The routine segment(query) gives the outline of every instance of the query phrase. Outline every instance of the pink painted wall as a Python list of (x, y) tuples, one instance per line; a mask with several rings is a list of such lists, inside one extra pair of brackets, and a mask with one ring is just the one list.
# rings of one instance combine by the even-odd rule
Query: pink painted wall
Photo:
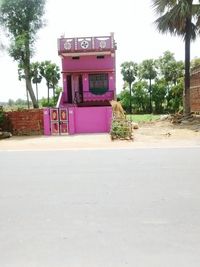
[(115, 58), (109, 55), (105, 55), (105, 58), (103, 59), (97, 59), (96, 56), (80, 56), (80, 59), (78, 60), (73, 60), (72, 57), (66, 57), (62, 59), (62, 71), (65, 72), (71, 72), (76, 71), (84, 72), (91, 71), (106, 70), (110, 70), (114, 71), (115, 69)]
[(50, 124), (50, 112), (49, 108), (45, 108), (43, 109), (43, 113), (44, 129), (44, 135), (51, 135)]
[[(68, 107), (68, 120), (69, 134), (84, 133), (98, 133), (109, 132), (110, 130), (112, 118), (112, 107)], [(44, 135), (51, 135), (50, 114), (50, 110), (49, 108), (45, 108), (43, 113), (44, 117)]]
[(112, 117), (112, 108), (110, 107), (73, 107), (69, 108), (69, 132), (70, 134), (79, 133), (98, 133), (109, 132), (110, 130), (111, 123)]

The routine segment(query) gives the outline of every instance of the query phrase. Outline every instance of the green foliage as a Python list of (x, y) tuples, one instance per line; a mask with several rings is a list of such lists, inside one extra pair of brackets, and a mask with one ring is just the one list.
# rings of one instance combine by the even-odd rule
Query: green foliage
[(2, 26), (6, 31), (10, 39), (9, 53), (12, 58), (20, 64), (20, 68), (24, 70), (24, 76), (26, 83), (26, 90), (28, 90), (30, 96), (34, 107), (38, 107), (31, 83), (30, 60), (33, 54), (34, 48), (34, 43), (36, 36), (37, 31), (41, 28), (44, 24), (42, 17), (44, 13), (45, 0), (1, 0), (0, 5), (0, 22)]
[(149, 60), (144, 60), (140, 65), (140, 74), (141, 78), (146, 79), (144, 80), (149, 80), (149, 110), (151, 114), (152, 112), (152, 80), (156, 78), (157, 74), (155, 61), (152, 59), (147, 59)]
[[(183, 82), (184, 70), (184, 65), (182, 61), (176, 61), (174, 54), (167, 50), (159, 59), (153, 60), (145, 60), (140, 64), (138, 64), (138, 70), (137, 75), (135, 78), (136, 81), (131, 86), (132, 95), (129, 91), (130, 89), (128, 82), (126, 81), (121, 92), (118, 97), (124, 109), (125, 109), (128, 114), (130, 110), (129, 106), (131, 102), (131, 108), (135, 114), (140, 113), (155, 113), (159, 114), (167, 112), (175, 112), (182, 109), (183, 92), (184, 86)], [(152, 112), (150, 112), (150, 105), (152, 105)]]
[(56, 86), (58, 84), (60, 77), (60, 72), (59, 68), (56, 64), (51, 62), (52, 61), (44, 61), (42, 62), (41, 62), (39, 67), (40, 71), (40, 74), (45, 78), (47, 85), (48, 88), (52, 88)]
[(158, 114), (162, 114), (164, 111), (164, 103), (167, 89), (167, 85), (166, 81), (162, 79), (160, 80), (157, 79), (154, 85), (153, 86), (152, 95), (152, 99), (154, 103), (154, 112)]
[(53, 98), (49, 98), (49, 100), (46, 98), (42, 98), (40, 101), (40, 106), (45, 107), (55, 107), (55, 103), (57, 103), (60, 93), (62, 90), (62, 88), (58, 87), (56, 87), (55, 92), (55, 99)]
[(60, 77), (60, 71), (58, 66), (50, 61), (44, 61), (43, 63), (42, 61), (39, 67), (41, 76), (45, 78), (47, 86), (48, 94), (47, 100), (50, 104), (49, 91), (49, 89), (52, 88), (53, 90), (53, 92), (54, 106), (56, 102), (55, 95), (55, 89), (59, 81)]
[(40, 73), (40, 67), (41, 63), (39, 62), (32, 62), (30, 68), (31, 66), (31, 71), (30, 73), (32, 80), (33, 83), (36, 84), (40, 83), (42, 80), (42, 75)]
[(155, 61), (152, 59), (146, 59), (148, 60), (144, 60), (139, 66), (139, 69), (140, 77), (145, 79), (148, 80), (152, 80), (156, 78), (157, 74)]
[(174, 55), (174, 54), (169, 51), (165, 51), (167, 52), (164, 52), (163, 56), (158, 59), (157, 61), (157, 65), (160, 71), (160, 75), (166, 82), (176, 84), (179, 78), (184, 76), (184, 65), (183, 61), (176, 61)]
[(124, 110), (127, 112), (129, 111), (130, 95), (129, 90), (127, 89), (123, 89), (118, 96), (118, 98)]
[(184, 82), (183, 78), (180, 78), (177, 83), (177, 84), (172, 87), (169, 96), (169, 105), (168, 105), (170, 113), (171, 112), (178, 112), (182, 110), (183, 94), (183, 90)]
[(137, 115), (139, 114), (136, 114), (132, 115), (127, 115), (127, 117), (128, 119), (137, 123), (150, 122), (158, 120), (160, 117), (160, 115), (147, 114)]
[(132, 61), (128, 62), (125, 62), (121, 64), (121, 73), (123, 77), (123, 80), (129, 84), (129, 95), (130, 93), (129, 100), (129, 112), (132, 113), (132, 84), (135, 80), (137, 75), (138, 67), (137, 63), (135, 63)]
[(137, 63), (135, 63), (131, 61), (129, 62), (125, 62), (121, 64), (121, 73), (123, 77), (123, 80), (127, 82), (128, 84), (132, 84), (135, 80), (137, 75), (138, 66)]
[(139, 80), (138, 82), (134, 83), (133, 88), (134, 86), (133, 95), (133, 107), (134, 113), (146, 113), (148, 112), (149, 104), (148, 87), (148, 85), (146, 81)]
[(124, 119), (115, 119), (112, 121), (112, 125), (110, 133), (111, 134), (111, 138), (112, 140), (117, 139), (133, 139), (132, 134), (132, 129), (131, 122)]
[(200, 6), (199, 1), (189, 0), (179, 0), (175, 1), (173, 0), (168, 1), (164, 0), (153, 0), (153, 5), (155, 10), (159, 16), (155, 22), (159, 31), (162, 33), (166, 33), (168, 32), (173, 35), (177, 35), (183, 37), (185, 44), (185, 67), (184, 98), (184, 115), (190, 115), (190, 81), (190, 45), (191, 41), (196, 39), (197, 34), (199, 34), (200, 30)]

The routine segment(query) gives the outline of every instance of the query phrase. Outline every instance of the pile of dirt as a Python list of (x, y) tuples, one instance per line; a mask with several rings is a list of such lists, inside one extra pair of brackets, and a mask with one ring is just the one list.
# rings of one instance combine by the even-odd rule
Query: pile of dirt
[(172, 124), (177, 125), (179, 125), (180, 130), (181, 129), (185, 129), (183, 128), (189, 129), (195, 131), (200, 131), (200, 115), (192, 114), (188, 116), (184, 116), (181, 114), (173, 114), (175, 115), (170, 115), (170, 118), (169, 118)]

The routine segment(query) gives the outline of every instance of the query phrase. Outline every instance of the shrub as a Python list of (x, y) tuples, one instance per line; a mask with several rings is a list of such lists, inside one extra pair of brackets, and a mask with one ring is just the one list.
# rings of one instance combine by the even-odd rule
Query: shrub
[(132, 126), (130, 121), (123, 119), (113, 119), (112, 123), (111, 132), (110, 130), (111, 138), (112, 140), (117, 139), (133, 139), (132, 132)]

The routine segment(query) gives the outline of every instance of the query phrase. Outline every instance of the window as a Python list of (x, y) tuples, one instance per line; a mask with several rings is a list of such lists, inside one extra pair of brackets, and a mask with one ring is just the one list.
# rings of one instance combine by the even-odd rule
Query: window
[(90, 74), (89, 77), (89, 91), (94, 94), (98, 95), (102, 95), (106, 92), (108, 91), (108, 74)]
[(79, 56), (75, 56), (71, 58), (74, 60), (79, 60), (81, 58)]

